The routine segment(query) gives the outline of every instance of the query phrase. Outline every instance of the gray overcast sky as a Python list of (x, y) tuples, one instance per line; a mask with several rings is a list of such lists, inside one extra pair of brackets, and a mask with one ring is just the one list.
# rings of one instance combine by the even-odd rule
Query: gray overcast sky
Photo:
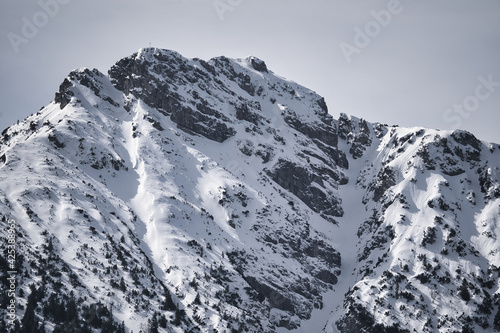
[(197, 57), (207, 60), (215, 56), (242, 57), (253, 55), (265, 60), (270, 70), (314, 90), (325, 98), (331, 114), (335, 116), (342, 112), (364, 118), (371, 122), (447, 129), (462, 128), (472, 132), (481, 139), (500, 143), (500, 0), (494, 0), (240, 0), (39, 0), (1, 0), (0, 8), (0, 130), (36, 111), (50, 102), (62, 81), (71, 70), (80, 67), (97, 68), (105, 73), (116, 61), (150, 45), (175, 50), (187, 57)]

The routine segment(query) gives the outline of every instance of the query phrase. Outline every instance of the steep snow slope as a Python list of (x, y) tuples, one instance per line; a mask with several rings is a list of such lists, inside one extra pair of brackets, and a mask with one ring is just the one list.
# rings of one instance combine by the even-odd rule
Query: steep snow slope
[[(366, 190), (361, 204), (371, 216), (363, 222), (357, 233), (359, 238), (357, 255), (356, 282), (351, 285), (344, 304), (346, 312), (338, 322), (333, 315), (325, 332), (384, 331), (452, 332), (461, 331), (486, 332), (499, 329), (498, 300), (498, 241), (499, 197), (497, 173), (500, 165), (498, 145), (482, 143), (469, 133), (461, 131), (449, 132), (424, 129), (385, 128), (375, 125), (373, 143), (360, 158), (366, 158), (366, 167), (358, 174), (357, 183)], [(352, 138), (358, 136), (355, 129)]]
[[(19, 286), (30, 295), (29, 283), (39, 290), (38, 302), (45, 308), (57, 287), (50, 284), (66, 279), (75, 281), (74, 285), (63, 284), (61, 293), (69, 298), (76, 285), (85, 290), (77, 293), (78, 310), (102, 303), (112, 314), (114, 320), (135, 331), (145, 328), (156, 312), (165, 311), (168, 331), (241, 329), (253, 331), (273, 331), (275, 326), (297, 327), (301, 319), (308, 318), (313, 308), (321, 306), (322, 294), (338, 281), (340, 258), (317, 228), (334, 228), (334, 217), (342, 214), (336, 189), (345, 177), (328, 154), (338, 157), (336, 147), (328, 146), (327, 154), (318, 147), (335, 139), (334, 129), (321, 98), (309, 90), (270, 74), (263, 63), (252, 57), (244, 60), (214, 59), (210, 63), (185, 59), (170, 51), (146, 49), (112, 67), (109, 78), (95, 70), (80, 69), (70, 74), (61, 86), (54, 103), (22, 123), (5, 130), (1, 154), (5, 157), (2, 178), (2, 206), (19, 224), (18, 246), (26, 261), (18, 263), (18, 270), (30, 278)], [(45, 283), (47, 271), (33, 271), (30, 267), (45, 260), (45, 256), (55, 256), (61, 264), (54, 263), (50, 270), (68, 270), (68, 275)], [(63, 325), (55, 314), (36, 312), (34, 316), (51, 327)], [(304, 131), (313, 131), (318, 144), (286, 122)], [(315, 175), (316, 167), (325, 170), (325, 175)], [(41, 250), (48, 242), (52, 243), (50, 252)], [(159, 107), (166, 97), (169, 108)], [(164, 85), (161, 96), (156, 92), (159, 85)], [(19, 300), (22, 305), (31, 307), (24, 298)], [(122, 85), (131, 91), (120, 92)], [(287, 188), (282, 190), (272, 179)], [(128, 73), (131, 68), (142, 74)], [(299, 199), (286, 190), (298, 193)], [(31, 253), (28, 247), (42, 254)]]
[[(17, 227), (17, 325), (36, 331), (93, 331), (236, 332), (312, 331), (319, 332), (428, 331), (452, 332), (467, 329), (479, 332), (500, 328), (498, 309), (498, 280), (499, 146), (481, 142), (468, 133), (391, 127), (341, 115), (338, 121), (331, 116), (322, 97), (304, 87), (275, 75), (258, 58), (230, 59), (221, 56), (207, 61), (185, 58), (172, 51), (147, 48), (117, 62), (105, 75), (96, 70), (78, 69), (65, 78), (52, 104), (3, 132), (0, 149), (0, 204), (4, 216), (2, 225), (13, 219)], [(7, 253), (1, 260), (3, 282), (8, 281)], [(5, 320), (0, 323), (2, 331), (14, 327)], [(10, 301), (5, 294), (0, 301), (5, 305)]]

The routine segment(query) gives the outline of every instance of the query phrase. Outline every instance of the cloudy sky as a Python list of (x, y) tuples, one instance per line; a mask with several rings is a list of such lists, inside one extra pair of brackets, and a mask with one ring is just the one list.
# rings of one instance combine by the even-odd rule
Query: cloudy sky
[(105, 73), (116, 61), (150, 45), (175, 50), (187, 57), (197, 57), (207, 60), (215, 56), (242, 57), (253, 55), (265, 60), (270, 70), (314, 90), (325, 98), (331, 114), (335, 116), (342, 112), (364, 118), (370, 122), (448, 129), (462, 128), (472, 132), (481, 139), (500, 143), (500, 0), (192, 0), (1, 0), (0, 8), (0, 130), (36, 111), (50, 102), (62, 81), (71, 70), (80, 67), (97, 68)]

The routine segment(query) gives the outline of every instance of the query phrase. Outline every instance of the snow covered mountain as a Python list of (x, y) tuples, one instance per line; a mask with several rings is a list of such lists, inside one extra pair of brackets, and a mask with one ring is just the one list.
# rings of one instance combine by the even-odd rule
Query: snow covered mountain
[(2, 293), (0, 331), (23, 332), (485, 332), (500, 331), (500, 242), (500, 145), (482, 142), (466, 131), (445, 131), (374, 124), (343, 114), (334, 120), (321, 96), (300, 85), (273, 74), (262, 60), (252, 57), (241, 59), (215, 58), (208, 61), (188, 59), (172, 51), (147, 48), (117, 62), (106, 75), (86, 68), (73, 71), (62, 83), (52, 103), (35, 114), (3, 131), (0, 140), (0, 198), (3, 252), (0, 260), (2, 284), (17, 294)]

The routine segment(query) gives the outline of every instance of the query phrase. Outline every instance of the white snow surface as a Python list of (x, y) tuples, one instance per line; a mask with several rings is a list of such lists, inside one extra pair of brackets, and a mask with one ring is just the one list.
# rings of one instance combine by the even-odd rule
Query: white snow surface
[[(17, 221), (20, 230), (19, 251), (25, 250), (26, 271), (31, 273), (19, 287), (29, 294), (29, 283), (41, 284), (41, 272), (28, 267), (28, 261), (38, 262), (28, 249), (39, 253), (51, 238), (55, 252), (77, 277), (82, 286), (72, 289), (67, 272), (61, 278), (66, 288), (85, 296), (85, 304), (100, 302), (110, 307), (118, 323), (123, 321), (128, 331), (145, 329), (153, 311), (163, 312), (170, 321), (175, 313), (161, 310), (163, 284), (180, 308), (185, 310), (191, 324), (170, 325), (163, 332), (182, 332), (194, 327), (203, 332), (223, 332), (244, 322), (248, 332), (343, 332), (338, 323), (350, 313), (348, 305), (360, 304), (372, 314), (375, 322), (388, 326), (396, 323), (410, 331), (449, 332), (462, 327), (465, 316), (485, 318), (487, 326), (473, 322), (475, 332), (490, 332), (494, 325), (493, 316), (478, 315), (478, 305), (485, 300), (485, 290), (492, 296), (499, 294), (498, 271), (500, 264), (500, 199), (496, 191), (499, 187), (500, 147), (480, 141), (480, 155), (474, 157), (474, 146), (453, 139), (464, 133), (418, 128), (400, 128), (368, 123), (370, 142), (363, 145), (362, 157), (355, 157), (349, 152), (362, 130), (360, 118), (346, 117), (350, 127), (335, 149), (346, 154), (349, 167), (337, 166), (317, 142), (286, 120), (287, 116), (315, 128), (333, 119), (318, 106), (319, 95), (304, 87), (269, 72), (254, 70), (250, 57), (227, 61), (236, 75), (248, 76), (254, 88), (263, 87), (261, 94), (250, 95), (229, 76), (218, 75), (221, 86), (200, 88), (200, 82), (184, 83), (173, 88), (182, 98), (182, 106), (193, 107), (193, 90), (215, 110), (223, 114), (236, 133), (221, 143), (186, 130), (142, 99), (116, 89), (106, 75), (89, 77), (99, 86), (99, 95), (77, 80), (71, 81), (73, 96), (64, 109), (54, 102), (6, 131), (0, 149), (0, 206), (4, 215)], [(323, 169), (348, 180), (345, 185), (320, 172), (311, 184), (340, 204), (344, 214), (328, 218), (271, 177), (280, 160), (286, 160), (314, 174)], [(149, 48), (141, 50), (131, 58), (160, 64), (159, 55), (208, 73), (200, 59), (185, 59), (176, 52)], [(237, 117), (235, 106), (243, 100), (259, 103), (252, 111), (260, 116), (255, 124)], [(470, 283), (471, 301), (466, 302), (456, 295), (464, 278)], [(341, 266), (330, 265), (324, 251), (341, 254)], [(396, 292), (387, 272), (405, 275)], [(329, 284), (317, 278), (323, 269), (339, 280)], [(264, 295), (249, 277), (275, 291)], [(382, 184), (388, 177), (382, 170), (391, 168), (394, 181), (386, 186)], [(122, 291), (109, 283), (123, 278), (127, 289)], [(460, 173), (443, 172), (442, 163), (461, 169)], [(424, 241), (431, 227), (437, 232), (433, 243)], [(428, 282), (422, 282), (419, 274), (435, 271)], [(404, 289), (416, 297), (410, 301), (399, 295)], [(473, 291), (479, 280), (493, 284)], [(113, 244), (123, 252), (127, 259), (121, 262)], [(375, 200), (376, 188), (384, 188), (379, 199)], [(150, 73), (161, 81), (167, 79), (154, 71)], [(132, 267), (145, 268), (136, 277)], [(294, 312), (286, 308), (287, 299), (293, 303)], [(222, 57), (206, 62), (214, 66)], [(339, 128), (340, 121), (333, 120), (333, 128)], [(202, 298), (200, 304), (193, 303), (197, 295)], [(86, 76), (86, 68), (76, 71)], [(491, 305), (493, 315), (499, 305)], [(377, 235), (385, 239), (376, 244)]]

